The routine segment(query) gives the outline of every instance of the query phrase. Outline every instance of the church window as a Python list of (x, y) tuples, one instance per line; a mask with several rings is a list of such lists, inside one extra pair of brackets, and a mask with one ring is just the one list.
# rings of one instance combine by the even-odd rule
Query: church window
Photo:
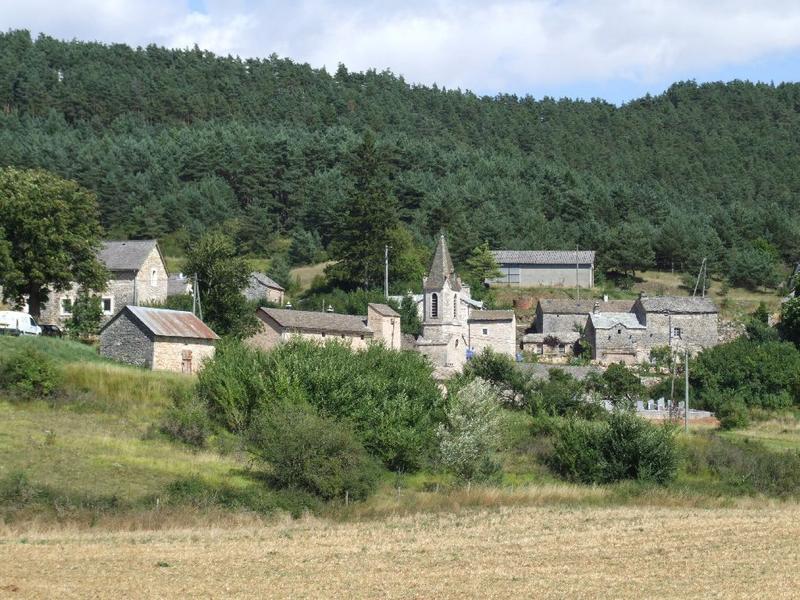
[(438, 318), (438, 295), (434, 293), (431, 296), (431, 318)]

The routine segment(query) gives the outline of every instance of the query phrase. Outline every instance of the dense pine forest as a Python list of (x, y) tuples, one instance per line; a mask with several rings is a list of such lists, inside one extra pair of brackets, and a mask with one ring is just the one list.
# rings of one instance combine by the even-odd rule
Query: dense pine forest
[(596, 248), (601, 266), (623, 272), (656, 266), (691, 271), (707, 256), (712, 271), (750, 285), (775, 285), (800, 255), (800, 84), (676, 83), (659, 96), (647, 96), (618, 107), (601, 100), (535, 99), (510, 95), (482, 97), (469, 92), (410, 84), (391, 72), (352, 73), (343, 64), (333, 73), (274, 56), (261, 60), (217, 56), (205, 51), (59, 41), (44, 35), (34, 40), (26, 30), (0, 34), (0, 166), (39, 167), (76, 181), (97, 194), (107, 235), (116, 238), (159, 237), (169, 253), (180, 252), (189, 240), (210, 229), (220, 229), (233, 236), (241, 253), (259, 256), (285, 252), (294, 264), (317, 261), (329, 254), (359, 180), (353, 164), (364, 136), (373, 134), (384, 168), (386, 202), (419, 246), (429, 246), (438, 231), (448, 230), (455, 259), (461, 261), (479, 244), (514, 249)]

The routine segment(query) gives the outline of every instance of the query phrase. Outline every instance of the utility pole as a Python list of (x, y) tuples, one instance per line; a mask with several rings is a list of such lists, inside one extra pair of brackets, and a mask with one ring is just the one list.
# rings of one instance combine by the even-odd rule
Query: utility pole
[(385, 258), (384, 281), (384, 286), (385, 296), (388, 301), (389, 295), (389, 247), (387, 243), (385, 246), (385, 253), (384, 260)]
[(695, 287), (694, 286), (693, 297), (697, 296), (696, 295), (697, 289), (700, 283), (702, 277), (702, 286), (701, 293), (703, 298), (705, 297), (705, 293), (707, 273), (707, 259), (704, 257), (702, 261)]
[(688, 433), (689, 421), (689, 354), (688, 347), (685, 351), (685, 396), (684, 429), (686, 433)]
[(576, 265), (576, 297), (577, 301), (580, 301), (580, 295), (579, 272), (579, 245), (576, 244), (576, 253), (575, 257)]

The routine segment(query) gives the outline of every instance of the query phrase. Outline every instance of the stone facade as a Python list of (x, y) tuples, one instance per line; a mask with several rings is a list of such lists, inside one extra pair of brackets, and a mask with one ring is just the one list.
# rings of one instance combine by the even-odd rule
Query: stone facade
[(262, 273), (254, 272), (250, 274), (248, 285), (243, 291), (244, 296), (251, 301), (264, 301), (281, 306), (284, 304), (284, 295), (285, 289), (269, 277)]
[(691, 312), (691, 309), (672, 311), (668, 310), (660, 311), (648, 310), (648, 298), (640, 298), (634, 306), (633, 310), (641, 322), (647, 327), (648, 335), (643, 341), (648, 350), (661, 346), (669, 346), (680, 352), (687, 349), (692, 355), (704, 349), (718, 344), (718, 312), (709, 310)]
[(146, 368), (152, 368), (153, 362), (153, 338), (137, 320), (122, 318), (111, 322), (101, 333), (99, 350), (101, 355), (120, 362)]
[(559, 364), (568, 362), (570, 358), (574, 355), (574, 347), (576, 343), (580, 338), (580, 334), (574, 331), (571, 332), (567, 331), (559, 334), (529, 333), (523, 336), (522, 341), (522, 349), (540, 357), (546, 362)]
[(636, 364), (646, 357), (648, 351), (642, 341), (647, 334), (646, 329), (632, 313), (600, 313), (591, 315), (584, 334), (592, 347), (592, 359), (604, 364), (620, 362), (627, 364)]
[[(516, 356), (517, 349), (516, 342), (516, 319), (513, 311), (475, 311), (468, 322), (468, 341), (470, 349), (476, 354), (480, 354), (483, 350), (490, 348), (495, 352), (512, 357)], [(485, 313), (493, 313), (489, 316)], [(497, 313), (505, 313), (497, 316)]]
[(573, 332), (586, 327), (590, 314), (597, 311), (604, 312), (629, 312), (632, 308), (634, 301), (616, 300), (609, 300), (605, 297), (602, 301), (593, 299), (581, 300), (557, 299), (542, 299), (537, 303), (534, 324), (534, 333), (556, 334), (568, 332)]
[[(146, 255), (137, 268), (114, 269), (112, 265), (107, 265), (112, 275), (104, 291), (99, 294), (103, 307), (103, 313), (106, 321), (112, 317), (126, 305), (142, 305), (166, 300), (168, 291), (168, 275), (165, 264), (156, 243), (153, 241), (152, 248)], [(51, 292), (49, 300), (41, 309), (40, 323), (63, 326), (71, 316), (71, 312), (64, 309), (76, 300), (80, 286), (74, 285), (68, 289), (58, 292)]]
[(157, 337), (153, 344), (152, 370), (180, 372), (190, 374), (201, 370), (205, 362), (213, 358), (215, 351), (214, 340), (188, 340), (184, 338), (166, 337)]
[[(332, 341), (347, 344), (354, 350), (365, 349), (375, 337), (375, 332), (367, 325), (368, 318), (330, 313), (260, 308), (256, 314), (259, 320), (259, 330), (245, 341), (249, 346), (265, 350), (269, 350), (294, 338), (299, 338), (319, 343), (326, 343)], [(399, 314), (397, 320), (397, 328), (399, 332)], [(399, 349), (399, 337), (395, 349)]]
[(400, 315), (388, 306), (383, 304), (368, 303), (367, 322), (367, 326), (373, 331), (374, 341), (384, 344), (388, 348), (394, 350), (401, 350), (401, 325)]

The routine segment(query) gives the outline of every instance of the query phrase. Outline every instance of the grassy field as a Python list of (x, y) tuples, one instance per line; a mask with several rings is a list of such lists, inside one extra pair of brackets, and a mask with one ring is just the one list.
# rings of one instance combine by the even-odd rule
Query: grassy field
[(800, 507), (790, 505), (761, 508), (694, 509), (534, 507), (428, 514), (389, 518), (381, 521), (337, 522), (314, 518), (245, 524), (238, 527), (204, 527), (156, 532), (79, 532), (68, 529), (20, 533), (0, 531), (0, 592), (19, 597), (158, 597), (449, 598), (566, 597), (653, 598), (794, 598), (800, 585), (800, 553), (796, 552), (800, 529)]
[(323, 274), (326, 267), (333, 263), (332, 262), (325, 262), (307, 266), (297, 267), (291, 270), (291, 277), (299, 281), (301, 291), (305, 290), (309, 288), (314, 278)]

